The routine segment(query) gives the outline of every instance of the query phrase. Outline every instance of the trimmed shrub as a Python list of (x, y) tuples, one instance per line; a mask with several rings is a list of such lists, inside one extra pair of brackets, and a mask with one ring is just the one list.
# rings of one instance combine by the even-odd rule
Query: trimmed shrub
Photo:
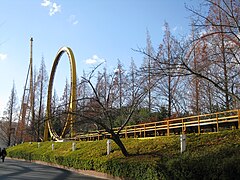
[[(76, 142), (76, 150), (72, 152), (72, 142), (64, 142), (60, 143), (54, 142), (43, 142), (38, 149), (38, 143), (25, 143), (7, 149), (9, 157), (31, 160), (38, 160), (61, 165), (78, 169), (93, 170), (110, 174), (114, 176), (121, 177), (125, 179), (135, 179), (133, 180), (147, 179), (151, 180), (158, 179), (238, 179), (240, 176), (240, 130), (226, 131), (218, 133), (203, 134), (199, 135), (195, 134), (187, 135), (187, 151), (180, 155), (180, 143), (179, 136), (161, 137), (150, 139), (124, 139), (122, 140), (131, 156), (125, 158), (116, 144), (112, 142), (112, 148), (113, 152), (109, 155), (106, 155), (106, 140), (91, 142)], [(54, 143), (54, 150), (52, 150), (52, 143)]]

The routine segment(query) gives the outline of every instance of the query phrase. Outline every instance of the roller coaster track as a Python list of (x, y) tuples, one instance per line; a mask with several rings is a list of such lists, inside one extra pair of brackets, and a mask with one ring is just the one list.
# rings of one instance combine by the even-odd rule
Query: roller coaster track
[[(74, 118), (75, 120), (73, 113), (76, 109), (76, 65), (74, 55), (72, 51), (69, 47), (61, 47), (58, 52), (53, 63), (53, 64), (50, 76), (48, 88), (47, 105), (47, 117), (45, 122), (44, 137), (44, 141), (48, 141), (48, 134), (50, 134), (52, 140), (59, 141), (63, 140), (64, 136), (65, 136), (68, 129), (70, 128), (71, 136), (72, 137), (76, 136), (75, 135), (74, 126)], [(68, 113), (67, 120), (62, 131), (61, 135), (58, 135), (54, 129), (51, 122), (52, 117), (51, 110), (51, 103), (52, 95), (53, 83), (56, 70), (58, 64), (60, 59), (63, 54), (63, 53), (67, 53), (70, 62), (71, 74), (71, 91), (70, 95), (69, 112), (71, 113)]]
[[(186, 117), (153, 122), (135, 125), (127, 126), (123, 129), (119, 135), (123, 138), (140, 138), (153, 137), (165, 135), (169, 136), (171, 135), (185, 133), (198, 133), (198, 134), (210, 131), (214, 131), (217, 132), (229, 128), (240, 128), (240, 109), (234, 110), (227, 111), (208, 114), (199, 115)], [(111, 138), (111, 135), (107, 132), (103, 130), (98, 131), (94, 131), (84, 134), (80, 134), (76, 135), (75, 140), (85, 140), (89, 141), (94, 140), (100, 140), (106, 138)], [(114, 131), (117, 132), (119, 128), (114, 128)]]

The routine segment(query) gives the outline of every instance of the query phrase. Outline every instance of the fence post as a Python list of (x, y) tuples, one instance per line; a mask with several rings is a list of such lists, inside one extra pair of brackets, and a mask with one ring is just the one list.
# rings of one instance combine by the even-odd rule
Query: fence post
[(219, 131), (218, 116), (217, 112), (216, 114), (216, 120), (217, 132)]
[(134, 125), (134, 138), (136, 138), (136, 127)]
[(144, 139), (146, 136), (146, 127), (144, 123)]
[(129, 138), (127, 136), (127, 126), (125, 129), (125, 138)]
[(40, 146), (40, 142), (38, 142), (38, 149)]
[(54, 144), (52, 144), (52, 150), (54, 150)]
[(200, 127), (200, 116), (198, 114), (198, 134), (202, 133), (201, 132)]
[(171, 135), (170, 134), (169, 124), (169, 120), (167, 120), (167, 136)]
[(185, 122), (184, 124), (183, 127), (184, 125), (183, 134), (186, 134), (187, 130)]
[(238, 129), (240, 129), (240, 110), (238, 108)]
[(156, 125), (157, 127), (157, 122), (155, 122), (155, 138), (157, 135), (157, 130)]
[(184, 121), (182, 117), (182, 134), (184, 131)]

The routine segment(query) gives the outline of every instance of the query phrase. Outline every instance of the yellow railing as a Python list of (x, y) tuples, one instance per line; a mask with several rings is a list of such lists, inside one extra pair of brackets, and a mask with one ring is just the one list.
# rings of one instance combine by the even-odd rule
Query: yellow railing
[[(199, 134), (210, 130), (213, 131), (217, 131), (231, 127), (235, 127), (240, 128), (240, 110), (232, 110), (228, 111), (220, 112), (209, 114), (199, 115), (187, 117), (172, 119), (155, 122), (141, 124), (135, 125), (127, 126), (121, 131), (119, 135), (126, 138), (131, 137), (135, 138), (142, 137), (142, 138), (149, 137), (154, 137), (162, 135), (168, 135), (174, 134), (189, 133), (194, 132)], [(111, 137), (111, 135), (107, 132), (103, 130), (99, 130), (101, 131), (96, 131), (90, 132), (86, 134), (78, 134), (76, 137), (77, 140), (98, 140)], [(117, 132), (119, 128), (114, 128), (114, 131)]]

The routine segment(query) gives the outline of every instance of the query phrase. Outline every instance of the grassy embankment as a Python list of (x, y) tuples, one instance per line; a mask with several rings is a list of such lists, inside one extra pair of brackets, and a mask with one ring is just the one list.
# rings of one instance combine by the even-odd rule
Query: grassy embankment
[[(72, 151), (72, 142), (65, 142), (61, 143), (53, 142), (47, 142), (41, 143), (39, 149), (37, 143), (25, 143), (8, 149), (8, 156), (11, 157), (29, 160), (38, 160), (70, 167), (78, 169), (93, 170), (106, 173), (127, 179), (238, 179), (240, 176), (240, 130), (226, 131), (218, 133), (203, 134), (199, 135), (195, 134), (187, 135), (187, 151), (182, 154), (180, 152), (180, 145), (179, 136), (161, 137), (150, 139), (122, 139), (131, 156), (129, 157), (124, 157), (114, 142), (112, 146), (113, 151), (110, 155), (106, 155), (106, 140), (91, 142), (76, 142), (76, 151)], [(52, 150), (52, 143), (54, 143), (54, 150)]]

